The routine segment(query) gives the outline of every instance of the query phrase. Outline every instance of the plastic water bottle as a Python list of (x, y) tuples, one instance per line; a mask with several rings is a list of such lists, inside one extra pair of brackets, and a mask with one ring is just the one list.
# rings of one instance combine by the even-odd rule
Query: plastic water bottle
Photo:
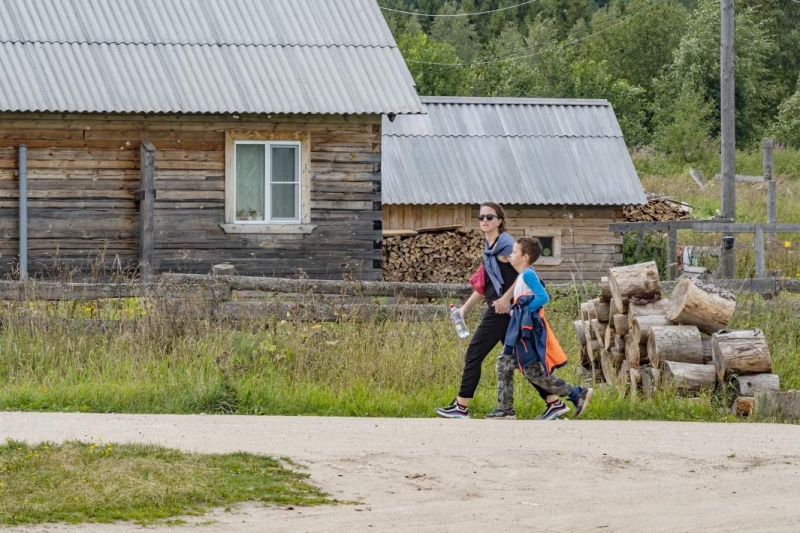
[(454, 322), (457, 333), (460, 338), (465, 338), (469, 336), (469, 331), (464, 319), (455, 307), (455, 304), (450, 304), (450, 315), (453, 322)]

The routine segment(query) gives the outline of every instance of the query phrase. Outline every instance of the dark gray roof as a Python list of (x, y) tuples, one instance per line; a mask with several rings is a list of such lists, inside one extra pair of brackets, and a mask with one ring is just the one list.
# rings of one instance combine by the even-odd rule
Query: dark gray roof
[(375, 0), (0, 0), (0, 111), (115, 112), (160, 113), (341, 113), (364, 114), (422, 112), (413, 81)]
[(613, 110), (606, 100), (596, 100), (423, 97), (427, 115), (399, 116), (392, 122), (384, 117), (382, 150), (383, 202), (387, 204), (473, 204), (489, 201), (511, 204), (566, 205), (620, 205), (646, 202), (644, 192), (628, 152)]

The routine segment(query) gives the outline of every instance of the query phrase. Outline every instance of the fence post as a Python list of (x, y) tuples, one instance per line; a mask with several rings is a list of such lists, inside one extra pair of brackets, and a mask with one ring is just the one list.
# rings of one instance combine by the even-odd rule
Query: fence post
[(22, 282), (28, 279), (28, 208), (27, 200), (28, 160), (27, 146), (22, 143), (19, 147), (18, 157), (19, 159), (18, 167), (19, 175), (19, 203), (18, 207), (19, 223), (19, 278)]
[(676, 279), (677, 275), (677, 229), (673, 224), (669, 224), (668, 231), (667, 269), (668, 280), (672, 281)]
[(754, 242), (755, 256), (756, 278), (762, 278), (766, 277), (765, 258), (763, 225), (758, 222), (755, 226), (755, 233)]
[[(763, 141), (763, 164), (764, 176), (767, 186), (767, 222), (772, 224), (777, 223), (776, 200), (776, 183), (773, 179), (773, 170), (774, 166), (773, 157), (773, 140), (766, 137)], [(770, 232), (771, 237), (775, 234)]]
[(153, 270), (154, 242), (154, 202), (155, 198), (154, 181), (154, 164), (155, 148), (151, 142), (141, 139), (140, 146), (141, 188), (140, 195), (140, 278), (142, 282), (149, 282), (152, 276)]

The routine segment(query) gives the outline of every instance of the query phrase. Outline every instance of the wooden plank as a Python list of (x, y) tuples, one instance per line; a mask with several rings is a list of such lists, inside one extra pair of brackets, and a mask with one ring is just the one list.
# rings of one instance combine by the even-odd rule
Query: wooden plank
[(155, 167), (155, 148), (149, 140), (142, 140), (140, 146), (141, 174), (142, 199), (140, 203), (140, 260), (139, 273), (142, 280), (146, 282), (150, 281), (155, 267), (154, 260), (154, 219), (155, 185), (154, 181)]
[(800, 232), (800, 223), (780, 223), (776, 224), (762, 223), (717, 223), (711, 224), (704, 222), (701, 223), (697, 222), (692, 229), (696, 232), (715, 233), (754, 233), (757, 226), (761, 226), (764, 232), (773, 233), (779, 232), (796, 233)]
[[(765, 177), (761, 176), (753, 176), (749, 175), (735, 174), (735, 181), (744, 182), (763, 182)], [(722, 175), (718, 173), (714, 177), (715, 180), (720, 181), (722, 180)]]

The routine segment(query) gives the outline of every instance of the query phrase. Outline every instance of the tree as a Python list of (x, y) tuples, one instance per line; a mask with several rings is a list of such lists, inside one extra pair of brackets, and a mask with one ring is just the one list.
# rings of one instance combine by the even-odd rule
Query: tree
[[(435, 20), (432, 26), (431, 33), (431, 37), (437, 41), (449, 44), (454, 48), (460, 59), (466, 62), (471, 62), (480, 50), (480, 44), (476, 30), (470, 22), (468, 17), (442, 17)], [(456, 14), (460, 12), (452, 2), (446, 2), (438, 14)]]
[(781, 103), (779, 107), (777, 120), (770, 133), (780, 142), (795, 148), (800, 148), (800, 78), (797, 79), (797, 91)]
[(687, 81), (683, 86), (679, 96), (672, 109), (673, 113), (669, 120), (663, 121), (656, 129), (654, 133), (654, 140), (657, 147), (676, 158), (685, 163), (705, 160), (710, 154), (711, 148), (708, 142), (713, 125), (713, 109), (711, 104), (705, 97), (702, 89)]
[(625, 80), (650, 91), (654, 81), (661, 73), (665, 66), (669, 65), (687, 27), (689, 16), (687, 11), (684, 7), (672, 0), (666, 0), (654, 5), (649, 0), (614, 0), (608, 7), (597, 12), (591, 20), (591, 31), (599, 33), (584, 42), (581, 51), (583, 57), (596, 61), (605, 61), (608, 72), (616, 78)]
[[(718, 0), (700, 0), (698, 8), (693, 15), (670, 64), (654, 85), (654, 122), (656, 127), (670, 123), (675, 113), (675, 106), (687, 82), (703, 91), (714, 109), (712, 133), (715, 137), (720, 128), (719, 112), (720, 106), (720, 32), (720, 11)], [(744, 144), (760, 139), (771, 113), (767, 96), (770, 79), (766, 61), (774, 49), (773, 42), (756, 20), (752, 11), (739, 9), (736, 14), (735, 66), (736, 86), (735, 102), (736, 112), (736, 132), (737, 142)]]
[(444, 66), (450, 64), (457, 64), (461, 61), (452, 45), (435, 41), (422, 32), (412, 34), (403, 34), (398, 41), (398, 46), (416, 83), (418, 93), (422, 95), (460, 95), (462, 86), (469, 86), (470, 73), (468, 68), (455, 66)]

